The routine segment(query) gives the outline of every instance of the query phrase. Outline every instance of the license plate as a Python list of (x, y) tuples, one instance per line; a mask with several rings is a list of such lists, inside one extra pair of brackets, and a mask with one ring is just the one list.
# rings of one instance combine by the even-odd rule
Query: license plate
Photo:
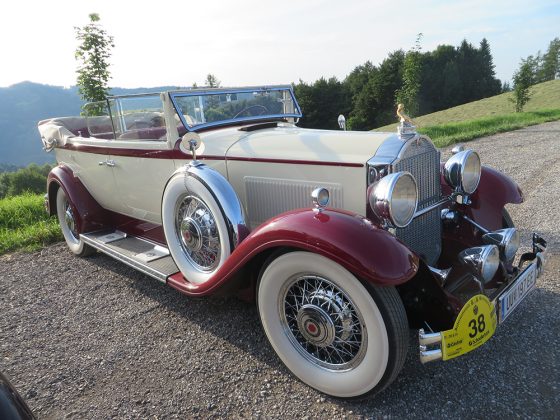
[(518, 305), (536, 285), (537, 273), (537, 263), (535, 262), (526, 268), (510, 287), (508, 287), (498, 299), (499, 307), (499, 323), (502, 323), (514, 310)]

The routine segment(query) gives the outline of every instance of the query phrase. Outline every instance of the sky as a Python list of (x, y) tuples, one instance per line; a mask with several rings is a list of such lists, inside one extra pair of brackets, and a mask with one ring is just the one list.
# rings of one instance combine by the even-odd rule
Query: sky
[(441, 44), (457, 46), (464, 39), (477, 46), (484, 37), (489, 41), (498, 79), (510, 80), (521, 59), (546, 49), (551, 40), (560, 36), (560, 0), (424, 1), (348, 0), (342, 1), (310, 0), (231, 0), (183, 1), (163, 0), (149, 2), (114, 0), (11, 1), (3, 6), (0, 18), (0, 88), (24, 81), (68, 87), (75, 84), (77, 63), (73, 57), (77, 45), (74, 27), (88, 24), (88, 13), (99, 13), (103, 27), (115, 38), (110, 69), (113, 87), (189, 86), (195, 83), (202, 85), (206, 75), (211, 72), (226, 86), (238, 86), (291, 83), (300, 80), (312, 82), (323, 76), (342, 79), (357, 66), (367, 61), (378, 64), (393, 50), (412, 48), (419, 32), (423, 33), (422, 50), (429, 51)]

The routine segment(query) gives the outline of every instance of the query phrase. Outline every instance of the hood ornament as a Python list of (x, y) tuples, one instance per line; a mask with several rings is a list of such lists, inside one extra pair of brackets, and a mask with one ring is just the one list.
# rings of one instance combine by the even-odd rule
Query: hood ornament
[(416, 127), (414, 123), (404, 112), (404, 104), (400, 103), (397, 108), (396, 114), (400, 119), (400, 124), (398, 127), (398, 132), (400, 139), (407, 140), (413, 137), (417, 134)]

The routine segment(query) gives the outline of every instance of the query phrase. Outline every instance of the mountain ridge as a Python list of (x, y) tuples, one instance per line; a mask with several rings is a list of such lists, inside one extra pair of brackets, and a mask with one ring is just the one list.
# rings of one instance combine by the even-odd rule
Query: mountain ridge
[[(37, 123), (44, 119), (64, 116), (79, 115), (84, 102), (80, 99), (77, 86), (66, 87), (41, 84), (29, 81), (25, 81), (6, 87), (0, 87), (0, 164), (23, 166), (33, 163), (41, 164), (54, 162), (54, 155), (45, 153), (42, 149)], [(112, 88), (110, 93), (115, 95), (140, 93), (178, 89), (175, 85), (145, 88)]]

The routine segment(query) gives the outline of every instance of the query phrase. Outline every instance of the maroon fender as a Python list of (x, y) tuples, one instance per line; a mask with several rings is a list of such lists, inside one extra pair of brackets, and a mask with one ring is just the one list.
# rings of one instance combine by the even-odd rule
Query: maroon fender
[(186, 281), (179, 272), (167, 280), (171, 286), (189, 295), (207, 295), (223, 284), (237, 271), (258, 254), (268, 249), (278, 247), (290, 247), (317, 253), (335, 261), (356, 275), (372, 283), (384, 286), (392, 286), (404, 283), (415, 275), (419, 266), (419, 258), (391, 234), (374, 226), (370, 221), (361, 216), (339, 210), (326, 210), (319, 214), (310, 209), (299, 209), (278, 216), (262, 224), (243, 240), (213, 278), (202, 284), (195, 285)]
[[(500, 172), (487, 166), (483, 166), (481, 172), (481, 177), (479, 185), (475, 193), (470, 196), (472, 203), (468, 206), (463, 207), (468, 216), (487, 229), (493, 230), (502, 228), (502, 210), (506, 204), (510, 203), (517, 204), (522, 203), (524, 199), (522, 191), (516, 183), (511, 178)], [(446, 183), (442, 175), (441, 179), (442, 185), (442, 190), (445, 196), (451, 194), (451, 189)]]
[(81, 233), (97, 230), (107, 225), (107, 213), (95, 200), (87, 190), (80, 180), (75, 176), (70, 168), (64, 165), (59, 165), (51, 170), (47, 179), (48, 205), (48, 210), (50, 215), (56, 214), (56, 196), (59, 185), (62, 188), (72, 204), (78, 232)]
[(471, 214), (471, 218), (489, 230), (502, 229), (502, 210), (507, 203), (519, 204), (524, 201), (523, 194), (520, 188), (511, 178), (500, 172), (490, 167), (483, 166), (480, 183), (475, 193), (471, 196), (472, 202), (468, 209)]

